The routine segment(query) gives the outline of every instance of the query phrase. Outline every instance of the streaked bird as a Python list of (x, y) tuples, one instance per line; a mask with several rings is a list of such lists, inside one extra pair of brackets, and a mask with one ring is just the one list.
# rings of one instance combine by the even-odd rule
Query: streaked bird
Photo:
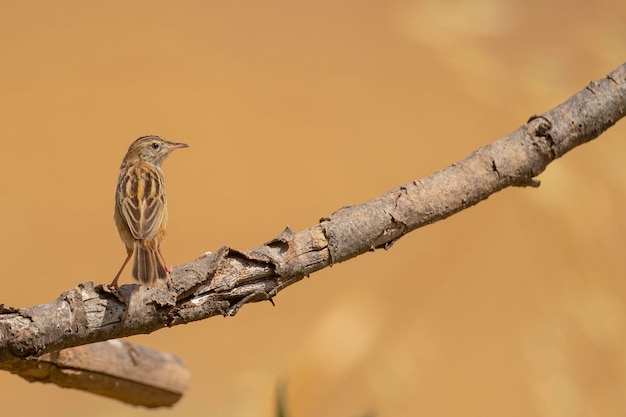
[(116, 191), (114, 220), (127, 252), (127, 257), (110, 285), (119, 291), (118, 280), (128, 261), (134, 255), (132, 274), (134, 279), (143, 285), (152, 286), (160, 279), (166, 279), (169, 285), (169, 276), (170, 270), (161, 252), (160, 246), (164, 237), (168, 218), (166, 193), (161, 165), (171, 152), (176, 149), (188, 147), (188, 144), (171, 142), (158, 136), (151, 135), (138, 138), (130, 146), (122, 162)]

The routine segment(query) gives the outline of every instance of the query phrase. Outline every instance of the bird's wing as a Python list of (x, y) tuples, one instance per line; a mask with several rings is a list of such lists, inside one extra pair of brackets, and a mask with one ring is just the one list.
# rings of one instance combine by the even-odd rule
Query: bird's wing
[(147, 165), (140, 165), (129, 168), (121, 174), (118, 196), (121, 212), (135, 239), (150, 240), (156, 235), (163, 222), (166, 215), (166, 196), (162, 176), (157, 169)]

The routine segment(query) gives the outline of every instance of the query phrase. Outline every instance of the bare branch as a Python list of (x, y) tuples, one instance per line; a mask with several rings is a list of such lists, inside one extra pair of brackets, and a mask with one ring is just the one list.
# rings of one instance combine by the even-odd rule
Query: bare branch
[(150, 408), (170, 406), (177, 402), (189, 387), (189, 373), (180, 359), (172, 355), (163, 353), (117, 340), (102, 342), (66, 349), (56, 352), (45, 354), (37, 358), (10, 361), (3, 363), (3, 368), (32, 382), (52, 383), (64, 387), (79, 389), (99, 395), (119, 400), (132, 405), (139, 405)]
[(492, 194), (509, 186), (539, 186), (534, 177), (543, 172), (549, 163), (577, 146), (595, 138), (623, 117), (626, 107), (626, 63), (604, 78), (595, 81), (556, 108), (537, 116), (507, 136), (477, 150), (465, 159), (427, 177), (405, 184), (362, 204), (342, 208), (312, 227), (297, 233), (288, 228), (277, 237), (258, 247), (245, 251), (224, 247), (214, 254), (208, 253), (187, 264), (176, 267), (172, 275), (174, 287), (171, 291), (164, 285), (154, 288), (126, 285), (121, 288), (125, 293), (126, 304), (106, 288), (86, 282), (64, 293), (52, 303), (22, 309), (0, 308), (0, 368), (11, 369), (19, 359), (30, 358), (62, 349), (121, 337), (144, 333), (217, 315), (233, 315), (246, 303), (272, 299), (281, 290), (318, 270), (378, 248), (388, 249), (393, 242), (416, 228), (444, 219), (487, 198)]

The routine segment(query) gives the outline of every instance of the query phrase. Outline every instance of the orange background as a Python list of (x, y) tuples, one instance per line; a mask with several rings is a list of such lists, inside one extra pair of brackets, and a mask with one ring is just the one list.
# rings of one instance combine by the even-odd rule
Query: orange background
[[(165, 165), (171, 223), (163, 249), (170, 263), (182, 264), (224, 244), (246, 250), (274, 237), (287, 225), (300, 231), (343, 205), (358, 203), (454, 162), (525, 123), (529, 116), (553, 107), (626, 60), (626, 2), (621, 0), (579, 1), (258, 1), (150, 1), (127, 2), (41, 1), (4, 3), (0, 9), (0, 111), (2, 228), (0, 247), (4, 266), (0, 302), (20, 308), (46, 302), (85, 280), (108, 284), (125, 256), (111, 217), (119, 164), (131, 140), (143, 134), (157, 134), (192, 145), (172, 155)], [(356, 416), (371, 411), (380, 416), (609, 416), (626, 414), (626, 171), (624, 167), (626, 124), (624, 120), (600, 138), (554, 162), (542, 176), (540, 189), (509, 189), (449, 219), (417, 231), (397, 242), (390, 251), (377, 251), (315, 274), (277, 296), (275, 309), (267, 302), (246, 306), (236, 317), (211, 319), (131, 339), (135, 342), (180, 355), (192, 371), (192, 388), (173, 410), (147, 411), (77, 391), (27, 382), (10, 374), (0, 373), (1, 414), (29, 416), (273, 416), (276, 386), (286, 380), (291, 416)], [(121, 281), (131, 282), (128, 269)]]

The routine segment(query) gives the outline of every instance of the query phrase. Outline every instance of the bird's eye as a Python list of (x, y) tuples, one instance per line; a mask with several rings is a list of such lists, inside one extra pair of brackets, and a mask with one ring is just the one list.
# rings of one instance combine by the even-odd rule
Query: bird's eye
[(153, 149), (158, 149), (159, 147), (159, 143), (157, 142), (153, 142), (151, 146), (152, 146)]

